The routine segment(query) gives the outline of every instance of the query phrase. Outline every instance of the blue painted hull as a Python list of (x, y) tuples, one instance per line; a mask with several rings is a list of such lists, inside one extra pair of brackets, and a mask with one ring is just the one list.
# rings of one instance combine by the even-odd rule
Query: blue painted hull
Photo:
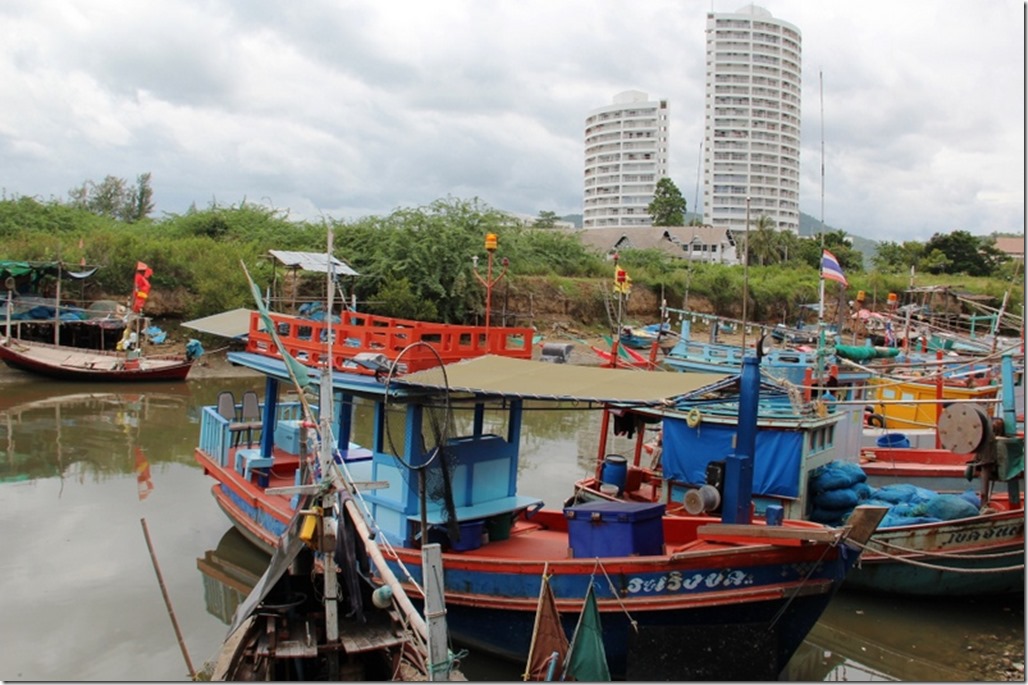
[(877, 592), (921, 596), (973, 596), (1025, 592), (1024, 557), (1024, 510), (1020, 509), (952, 521), (879, 529), (871, 539), (858, 567), (854, 568), (846, 579), (846, 588)]
[[(783, 599), (756, 606), (752, 604), (717, 606), (675, 612), (663, 611), (633, 613), (630, 618), (638, 622), (634, 630), (627, 616), (620, 612), (605, 612), (601, 617), (607, 661), (613, 677), (630, 680), (693, 680), (696, 674), (711, 679), (737, 680), (757, 677), (750, 666), (746, 673), (734, 671), (739, 649), (753, 648), (746, 639), (754, 629), (768, 632), (769, 653), (759, 658), (766, 659), (765, 676), (775, 680), (823, 612), (830, 599), (830, 594), (812, 597), (802, 597), (790, 602)], [(457, 605), (450, 600), (447, 605), (447, 626), (455, 641), (470, 648), (521, 663), (527, 659), (535, 617), (535, 610), (518, 613)], [(691, 652), (683, 641), (695, 630), (720, 633), (725, 640), (737, 644), (720, 655), (704, 654), (699, 649)], [(562, 622), (567, 635), (573, 634), (578, 617), (578, 613), (562, 613)], [(655, 642), (666, 644), (658, 653), (638, 646)], [(681, 659), (660, 658), (662, 654), (678, 654)], [(703, 669), (702, 673), (689, 672), (699, 668)]]
[[(759, 566), (745, 565), (732, 571), (721, 559), (707, 568), (695, 562), (677, 563), (667, 557), (655, 558), (649, 572), (636, 569), (646, 558), (560, 561), (549, 561), (550, 580), (567, 634), (572, 636), (588, 585), (592, 582), (600, 608), (606, 656), (613, 676), (633, 680), (751, 679), (776, 678), (825, 609), (858, 554), (842, 545), (836, 558), (793, 564), (769, 562)], [(443, 555), (448, 629), (455, 640), (471, 648), (524, 664), (528, 656), (539, 590), (541, 561), (525, 560), (523, 569), (501, 568), (490, 571), (488, 558)], [(715, 635), (726, 645), (737, 646), (717, 653), (702, 653), (690, 635)], [(405, 569), (421, 585), (418, 550), (398, 550)], [(752, 635), (760, 636), (761, 648), (749, 643), (752, 660), (740, 659), (737, 647), (753, 641)], [(404, 587), (413, 600), (419, 597), (418, 590), (412, 585)], [(405, 577), (398, 564), (391, 562), (397, 577)], [(617, 596), (612, 595), (607, 578), (616, 585)], [(660, 654), (676, 657), (662, 659)]]

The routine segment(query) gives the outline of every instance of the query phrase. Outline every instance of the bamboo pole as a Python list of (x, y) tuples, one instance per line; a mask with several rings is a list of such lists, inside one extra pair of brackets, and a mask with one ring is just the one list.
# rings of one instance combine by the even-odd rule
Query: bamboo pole
[(177, 639), (179, 646), (185, 660), (191, 680), (195, 680), (196, 676), (196, 672), (194, 668), (189, 655), (166, 588), (164, 581), (154, 550), (145, 518), (141, 518), (140, 520), (151, 559), (158, 581)]

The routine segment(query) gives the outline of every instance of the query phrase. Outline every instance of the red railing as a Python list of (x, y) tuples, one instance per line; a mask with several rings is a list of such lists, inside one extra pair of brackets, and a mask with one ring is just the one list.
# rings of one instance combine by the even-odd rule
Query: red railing
[[(444, 364), (489, 354), (528, 359), (532, 356), (533, 329), (526, 327), (469, 326), (416, 321), (348, 312), (344, 312), (341, 322), (331, 324), (334, 332), (332, 365), (334, 369), (360, 373), (374, 373), (351, 360), (360, 353), (381, 354), (391, 362), (406, 348), (416, 342), (426, 343), (434, 349), (438, 356), (422, 345), (411, 347), (400, 360), (399, 372), (408, 373), (437, 366), (440, 358)], [(271, 314), (279, 340), (289, 354), (308, 367), (324, 367), (329, 321), (320, 322), (283, 314)], [(283, 357), (258, 312), (251, 312), (246, 351), (277, 358)]]

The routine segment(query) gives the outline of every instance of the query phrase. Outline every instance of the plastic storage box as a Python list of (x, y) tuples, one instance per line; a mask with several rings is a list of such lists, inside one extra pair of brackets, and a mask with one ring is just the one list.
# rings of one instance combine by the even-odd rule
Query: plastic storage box
[(573, 558), (581, 558), (658, 555), (663, 553), (664, 541), (662, 519), (665, 509), (665, 504), (625, 502), (591, 502), (563, 509), (568, 525), (570, 547)]
[(300, 455), (300, 444), (301, 422), (297, 420), (281, 420), (276, 423), (274, 433), (274, 440), (275, 446), (279, 449), (294, 455)]

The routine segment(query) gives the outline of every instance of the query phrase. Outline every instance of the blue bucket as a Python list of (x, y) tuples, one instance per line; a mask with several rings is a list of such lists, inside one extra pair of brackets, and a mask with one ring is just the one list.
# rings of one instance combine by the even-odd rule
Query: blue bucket
[(603, 483), (617, 486), (619, 495), (623, 493), (626, 482), (627, 474), (627, 459), (623, 456), (615, 454), (610, 454), (605, 457), (600, 478)]
[(890, 433), (882, 436), (877, 439), (876, 443), (878, 447), (887, 448), (910, 448), (910, 442), (906, 435), (901, 433)]

